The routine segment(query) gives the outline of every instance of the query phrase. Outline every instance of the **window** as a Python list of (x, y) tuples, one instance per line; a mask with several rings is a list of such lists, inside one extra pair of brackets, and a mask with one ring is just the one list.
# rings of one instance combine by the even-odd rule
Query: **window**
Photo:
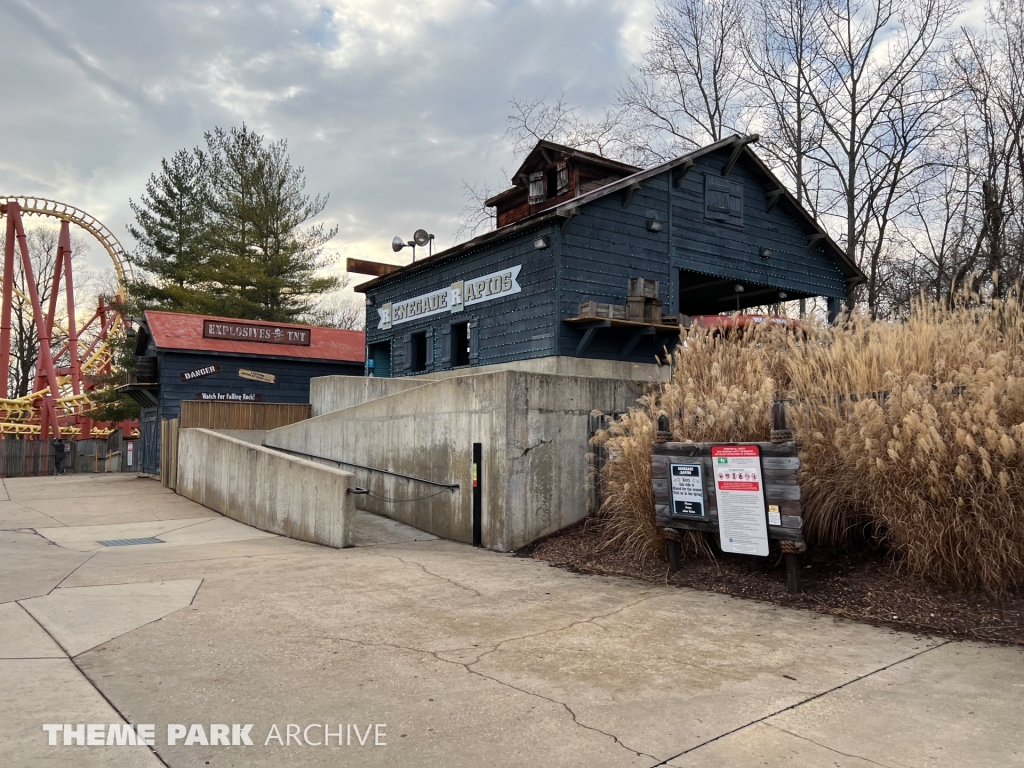
[(426, 371), (427, 365), (428, 338), (426, 332), (412, 334), (411, 341), (410, 372), (417, 373)]
[(452, 367), (464, 366), (470, 364), (471, 338), (469, 322), (462, 322), (460, 323), (454, 323), (451, 327), (451, 340), (452, 346), (451, 363)]
[(562, 195), (569, 191), (569, 173), (567, 164), (565, 162), (561, 162), (556, 165), (557, 173), (557, 178), (556, 195)]
[(708, 173), (705, 177), (705, 220), (717, 222), (739, 227), (743, 227), (743, 187), (741, 183), (734, 182)]
[(549, 199), (557, 196), (557, 179), (558, 173), (557, 168), (551, 167), (545, 172), (546, 190), (546, 197)]
[(543, 202), (545, 198), (544, 179), (544, 172), (536, 172), (529, 175), (529, 204), (533, 205)]

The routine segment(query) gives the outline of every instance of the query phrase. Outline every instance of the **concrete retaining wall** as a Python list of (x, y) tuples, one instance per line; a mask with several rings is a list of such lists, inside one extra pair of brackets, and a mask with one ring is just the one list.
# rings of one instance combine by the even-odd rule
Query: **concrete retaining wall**
[[(358, 484), (370, 489), (379, 498), (360, 496), (357, 502), (362, 509), (388, 516), (434, 534), (467, 543), (473, 541), (472, 482), (472, 445), (482, 443), (482, 545), (501, 551), (513, 550), (582, 519), (587, 513), (588, 416), (593, 409), (616, 413), (627, 410), (641, 394), (641, 384), (630, 381), (550, 375), (503, 370), (430, 381), (419, 378), (419, 386), (266, 433), (265, 445), (346, 462), (345, 469), (355, 473)], [(455, 492), (382, 472), (356, 468), (351, 463), (442, 483), (459, 484)]]
[(400, 379), (344, 376), (313, 377), (310, 382), (310, 399), (313, 417), (319, 416), (413, 388), (424, 383), (416, 378), (404, 378)]
[(354, 504), (346, 489), (355, 484), (352, 473), (286, 455), (227, 435), (204, 429), (183, 429), (179, 434), (177, 493), (236, 520), (263, 530), (301, 540), (338, 548), (352, 546)]

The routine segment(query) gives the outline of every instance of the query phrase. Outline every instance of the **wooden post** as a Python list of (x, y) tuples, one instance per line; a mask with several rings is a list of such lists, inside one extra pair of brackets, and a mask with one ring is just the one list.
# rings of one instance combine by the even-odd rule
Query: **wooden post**
[(785, 555), (787, 570), (787, 585), (789, 594), (796, 594), (800, 592), (800, 568), (799, 557), (796, 553), (788, 552)]
[(673, 574), (679, 571), (681, 567), (681, 545), (679, 541), (669, 539), (666, 543), (669, 567), (669, 575)]

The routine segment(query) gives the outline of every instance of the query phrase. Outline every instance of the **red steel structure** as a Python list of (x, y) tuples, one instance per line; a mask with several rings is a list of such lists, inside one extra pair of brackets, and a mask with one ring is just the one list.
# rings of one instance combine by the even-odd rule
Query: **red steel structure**
[[(0, 197), (0, 216), (6, 217), (6, 232), (0, 301), (0, 434), (55, 439), (70, 436), (82, 438), (104, 437), (120, 425), (127, 436), (137, 431), (137, 426), (127, 423), (119, 425), (97, 424), (87, 416), (93, 405), (91, 377), (110, 375), (113, 355), (108, 343), (110, 336), (123, 322), (119, 313), (100, 298), (96, 312), (79, 329), (74, 294), (70, 225), (75, 224), (90, 233), (104, 248), (113, 261), (118, 280), (119, 298), (124, 295), (124, 282), (132, 277), (131, 265), (116, 238), (102, 223), (80, 209), (48, 199), (16, 196)], [(11, 348), (13, 298), (17, 292), (30, 306), (39, 344), (34, 389), (29, 395), (13, 399), (9, 397), (8, 378)], [(57, 218), (61, 223), (47, 306), (42, 308), (23, 222), (25, 214)], [(60, 327), (57, 319), (62, 283), (66, 309), (66, 328)], [(27, 296), (15, 286), (16, 259), (20, 259)], [(67, 341), (54, 354), (53, 345), (55, 328), (61, 330)]]

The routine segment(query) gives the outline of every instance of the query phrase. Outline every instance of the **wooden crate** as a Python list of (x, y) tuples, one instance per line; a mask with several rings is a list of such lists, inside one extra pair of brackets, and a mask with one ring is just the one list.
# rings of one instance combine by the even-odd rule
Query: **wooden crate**
[(659, 281), (637, 277), (629, 278), (627, 296), (632, 297), (638, 296), (651, 299), (657, 299), (659, 295)]
[(626, 311), (625, 306), (591, 301), (580, 303), (579, 308), (579, 317), (592, 318), (625, 319)]
[(631, 296), (627, 298), (627, 303), (625, 309), (625, 319), (637, 322), (645, 322), (645, 305), (647, 300), (642, 297)]
[(661, 324), (662, 320), (662, 312), (663, 302), (656, 300), (647, 300), (644, 306), (644, 322), (655, 324)]

